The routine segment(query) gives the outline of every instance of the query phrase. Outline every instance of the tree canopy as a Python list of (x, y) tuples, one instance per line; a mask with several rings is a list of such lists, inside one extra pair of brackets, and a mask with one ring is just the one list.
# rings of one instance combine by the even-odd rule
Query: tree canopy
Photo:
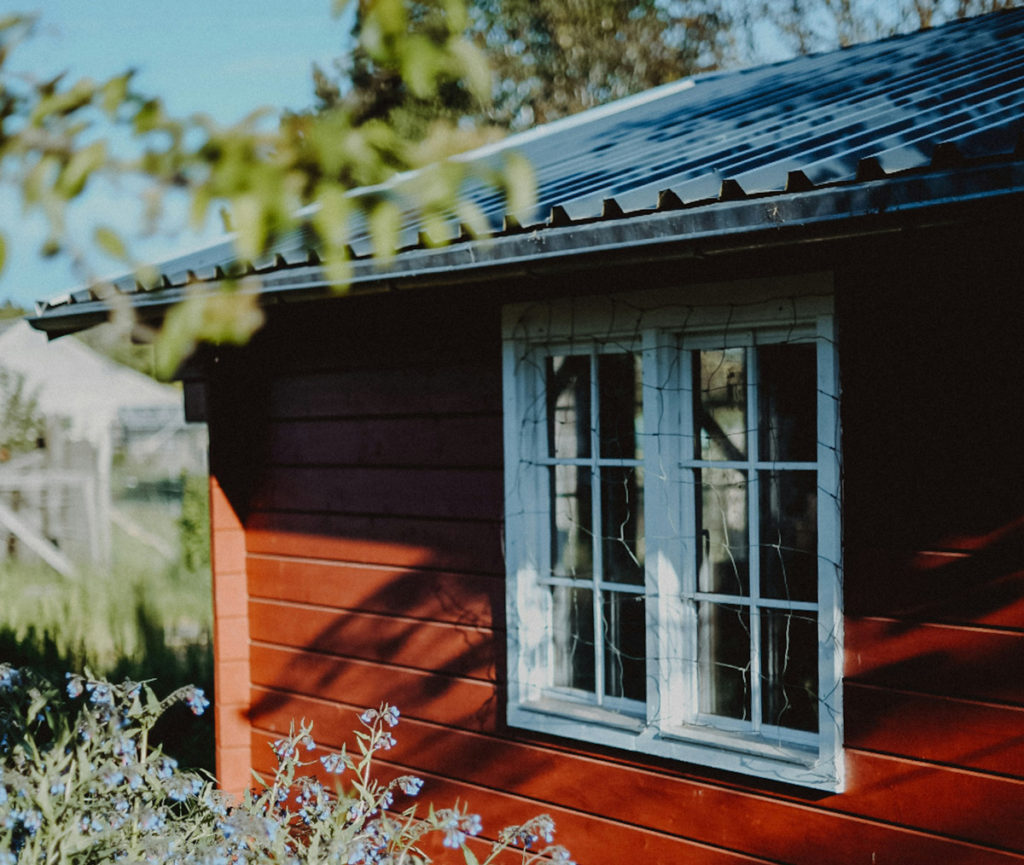
[[(365, 116), (388, 117), (410, 136), (423, 135), (435, 118), (471, 119), (480, 126), (520, 129), (578, 112), (692, 74), (718, 67), (729, 49), (731, 15), (715, 0), (506, 0), (471, 0), (467, 14), (454, 21), (437, 17), (440, 10), (431, 3), (412, 0), (408, 5), (410, 17), (432, 31), (458, 26), (490, 67), (492, 78), (488, 93), (449, 75), (428, 101), (409, 93), (409, 82), (377, 62), (360, 44), (350, 55), (338, 59), (331, 70), (314, 67), (314, 82), (320, 111), (354, 104)], [(354, 37), (360, 41), (366, 25), (363, 3), (355, 19)]]

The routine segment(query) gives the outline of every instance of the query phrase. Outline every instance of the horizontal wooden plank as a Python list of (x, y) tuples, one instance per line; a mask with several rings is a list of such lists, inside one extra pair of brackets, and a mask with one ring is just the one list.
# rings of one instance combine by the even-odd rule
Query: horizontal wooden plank
[(274, 512), (250, 514), (246, 521), (246, 547), (249, 552), (336, 560), (348, 562), (477, 572), (498, 575), (505, 573), (500, 522), (470, 522), (458, 520), (426, 520), (411, 518), (358, 516), (354, 515)]
[(492, 683), (298, 650), (255, 644), (250, 647), (251, 683), (269, 689), (286, 688), (289, 693), (269, 690), (251, 708), (251, 717), (257, 721), (267, 712), (288, 706), (294, 695), (303, 695), (373, 707), (385, 700), (414, 715), (472, 729), (493, 729), (497, 721), (498, 703), (496, 686)]
[(492, 520), (501, 519), (503, 504), (501, 471), (489, 469), (441, 470), (437, 469), (343, 468), (295, 468), (272, 468), (261, 475), (259, 488), (253, 497), (252, 506), (257, 510), (289, 510), (390, 516)]
[(384, 415), (475, 413), (500, 413), (502, 403), (500, 361), (496, 350), (493, 363), (444, 367), (413, 367), (398, 369), (362, 369), (276, 376), (269, 380), (269, 415), (275, 418), (303, 418)]
[[(567, 847), (575, 861), (581, 865), (602, 865), (638, 859), (643, 862), (684, 863), (688, 865), (767, 865), (768, 859), (743, 854), (686, 839), (676, 834), (657, 833), (604, 817), (583, 814), (496, 790), (486, 785), (472, 785), (418, 770), (418, 775), (426, 782), (417, 800), (423, 814), (431, 804), (438, 808), (452, 807), (457, 803), (480, 816), (483, 827), (481, 837), (493, 839), (504, 826), (521, 824), (545, 812), (555, 823), (555, 841)], [(255, 731), (252, 738), (253, 753), (260, 755), (255, 768), (262, 773), (271, 772), (275, 764), (269, 747), (274, 737)], [(394, 761), (388, 753), (388, 759), (375, 762), (375, 777), (384, 782), (409, 772), (410, 766)], [(435, 850), (443, 858), (439, 861), (449, 861), (449, 851)], [(413, 802), (402, 797), (397, 804), (402, 809)], [(518, 855), (511, 862), (523, 862)], [(329, 784), (329, 777), (320, 775)]]
[(502, 422), (499, 414), (467, 416), (427, 416), (384, 418), (355, 418), (301, 421), (277, 421), (269, 423), (267, 431), (267, 461), (272, 464), (311, 465), (337, 465), (432, 467), (436, 466), (502, 468)]
[[(405, 714), (395, 733), (399, 744), (387, 755), (415, 771), (447, 776), (469, 783), (505, 788), (549, 806), (609, 817), (625, 826), (635, 826), (760, 855), (777, 862), (845, 865), (849, 861), (932, 865), (936, 862), (999, 863), (1019, 861), (1005, 853), (918, 830), (891, 825), (891, 817), (901, 814), (898, 806), (878, 821), (832, 810), (842, 796), (798, 799), (789, 791), (776, 794), (740, 786), (701, 779), (686, 765), (673, 770), (663, 765), (646, 767), (609, 758), (560, 751), (544, 745), (452, 730)], [(347, 743), (360, 706), (338, 706), (323, 700), (300, 699), (288, 707), (314, 723), (317, 741), (335, 748)], [(273, 711), (256, 720), (261, 728), (278, 733), (286, 732), (292, 716), (286, 711)], [(263, 698), (261, 689), (253, 690), (253, 703)]]
[(272, 556), (250, 555), (248, 561), (248, 590), (251, 597), (288, 600), (331, 608), (395, 615), (484, 628), (504, 628), (504, 580), (498, 577), (463, 574), (449, 572), (313, 561)]
[(846, 744), (851, 747), (1024, 778), (1024, 709), (896, 691), (847, 682), (844, 691), (844, 728)]
[(845, 608), (848, 615), (886, 617), (933, 622), (973, 624), (1024, 630), (1024, 538), (1015, 532), (999, 536), (993, 544), (980, 549), (963, 551), (952, 549), (924, 550), (907, 553), (867, 548), (847, 550), (845, 554)]
[(498, 653), (498, 645), (504, 646), (504, 636), (485, 629), (427, 622), (420, 620), (333, 610), (254, 599), (248, 604), (250, 639), (290, 648), (326, 653), (361, 660), (489, 681), (495, 681), (497, 664), (503, 663), (504, 652)]
[(846, 677), (869, 684), (916, 692), (1024, 705), (1024, 678), (1021, 674), (1021, 660), (1024, 656), (1024, 633), (941, 625), (922, 624), (890, 619), (847, 617), (845, 623)]
[(849, 813), (886, 820), (984, 845), (990, 845), (1024, 854), (1024, 782), (894, 757), (858, 752), (852, 749), (847, 751), (848, 792), (831, 803), (835, 808)]
[(430, 292), (387, 292), (357, 296), (350, 294), (336, 300), (318, 299), (314, 307), (296, 302), (268, 308), (268, 323), (251, 341), (255, 351), (272, 359), (273, 368), (296, 369), (343, 367), (383, 368), (398, 365), (445, 365), (462, 362), (468, 358), (495, 355), (500, 333), (500, 308), (507, 295), (501, 288), (476, 284), (470, 292), (463, 287), (435, 285)]

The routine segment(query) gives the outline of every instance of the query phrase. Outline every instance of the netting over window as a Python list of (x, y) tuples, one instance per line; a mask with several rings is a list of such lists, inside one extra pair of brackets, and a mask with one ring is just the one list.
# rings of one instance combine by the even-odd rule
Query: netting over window
[[(776, 761), (824, 770), (835, 786), (838, 719), (839, 463), (835, 370), (829, 299), (802, 286), (790, 297), (754, 290), (749, 301), (683, 306), (665, 292), (517, 307), (506, 314), (506, 476), (510, 582), (511, 718), (523, 724), (523, 712), (578, 721), (582, 737), (594, 721), (667, 746), (642, 749), (692, 756), (691, 742), (750, 751), (767, 766)], [(571, 733), (572, 724), (540, 721), (537, 727)]]

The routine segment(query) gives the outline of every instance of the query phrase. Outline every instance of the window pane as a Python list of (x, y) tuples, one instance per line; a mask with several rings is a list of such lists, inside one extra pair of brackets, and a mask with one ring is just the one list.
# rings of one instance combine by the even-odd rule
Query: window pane
[(759, 419), (759, 455), (762, 460), (783, 461), (816, 461), (817, 437), (816, 403), (817, 397), (816, 347), (812, 344), (778, 344), (761, 346), (757, 351), (759, 372), (758, 387)]
[(746, 460), (747, 448), (746, 383), (746, 349), (695, 351), (693, 357), (695, 383), (694, 416), (700, 431), (700, 438), (698, 458), (706, 460)]
[(607, 695), (642, 701), (646, 700), (646, 632), (644, 595), (638, 594), (626, 594), (618, 592), (605, 592), (602, 612), (605, 632), (605, 691)]
[(612, 582), (625, 582), (643, 585), (644, 580), (644, 558), (645, 550), (642, 487), (642, 470), (638, 468), (615, 468), (605, 467), (601, 470), (603, 579)]
[(763, 597), (815, 602), (817, 598), (817, 473), (810, 471), (760, 473), (760, 539), (761, 593)]
[(789, 728), (814, 732), (818, 730), (817, 624), (813, 613), (776, 610), (761, 610), (761, 625), (762, 714), (765, 723)]
[(593, 594), (590, 589), (556, 586), (551, 588), (552, 594), (552, 641), (554, 686), (595, 692)]
[(590, 468), (586, 466), (559, 465), (551, 467), (552, 502), (551, 553), (552, 572), (559, 576), (590, 576), (592, 572), (593, 555), (592, 548), (592, 524)]
[(700, 711), (704, 713), (749, 720), (750, 716), (750, 634), (749, 609), (742, 607), (702, 602), (699, 606), (698, 645)]
[(731, 469), (705, 469), (695, 471), (700, 493), (698, 500), (697, 528), (699, 541), (698, 548), (698, 584), (701, 591), (740, 595), (749, 595), (748, 535), (747, 526), (748, 505), (746, 473)]
[(616, 353), (598, 355), (599, 425), (601, 457), (620, 459), (642, 459), (641, 437), (642, 433), (642, 366), (640, 354)]
[(585, 458), (590, 456), (590, 355), (550, 356), (547, 360), (546, 382), (549, 453), (554, 458)]

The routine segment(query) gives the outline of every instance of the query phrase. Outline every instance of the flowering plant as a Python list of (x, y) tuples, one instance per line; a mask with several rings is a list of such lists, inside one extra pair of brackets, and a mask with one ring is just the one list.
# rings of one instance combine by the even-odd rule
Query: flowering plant
[[(220, 865), (239, 862), (322, 863), (422, 865), (431, 861), (422, 844), (428, 836), (439, 836), (443, 848), (461, 852), (466, 865), (488, 865), (504, 851), (517, 850), (524, 865), (546, 859), (569, 864), (569, 852), (552, 842), (553, 822), (546, 814), (501, 831), (480, 860), (469, 842), (482, 831), (480, 817), (459, 804), (419, 815), (414, 804), (396, 811), (396, 797), (415, 798), (424, 781), (409, 774), (383, 781), (374, 774), (374, 755), (395, 745), (392, 731), (399, 721), (399, 709), (386, 704), (362, 713), (356, 733), (357, 754), (319, 750), (305, 721), (273, 744), (277, 770), (236, 801), (218, 791), (211, 778), (179, 769), (175, 761), (149, 742), (149, 733), (160, 716), (174, 703), (184, 702), (198, 715), (210, 705), (200, 689), (185, 686), (160, 701), (147, 684), (128, 681), (120, 685), (69, 673), (64, 692), (29, 672), (0, 664), (0, 865), (31, 863), (163, 862)], [(330, 788), (311, 771), (335, 780)]]

